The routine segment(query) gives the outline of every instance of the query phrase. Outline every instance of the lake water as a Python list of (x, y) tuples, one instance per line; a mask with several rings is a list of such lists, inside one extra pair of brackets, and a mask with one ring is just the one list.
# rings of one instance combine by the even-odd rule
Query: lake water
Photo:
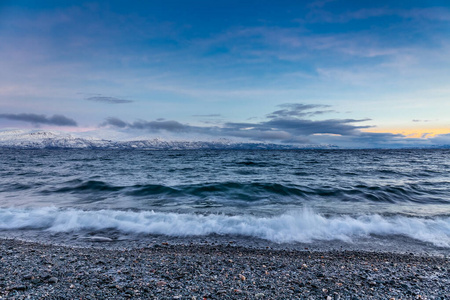
[(71, 243), (96, 240), (115, 241), (195, 240), (210, 241), (237, 239), (242, 242), (301, 247), (328, 244), (376, 250), (389, 248), (446, 252), (450, 247), (450, 150), (315, 150), (281, 151), (260, 150), (246, 151), (140, 151), (100, 150), (16, 150), (0, 149), (0, 236)]

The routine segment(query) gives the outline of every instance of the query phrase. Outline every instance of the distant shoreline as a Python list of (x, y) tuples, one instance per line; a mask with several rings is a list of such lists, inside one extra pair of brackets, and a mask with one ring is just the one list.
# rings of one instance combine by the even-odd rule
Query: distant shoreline
[(407, 143), (379, 145), (368, 147), (364, 146), (360, 147), (342, 146), (331, 144), (281, 142), (277, 143), (260, 141), (243, 141), (227, 139), (225, 138), (200, 140), (188, 140), (152, 138), (119, 140), (108, 139), (100, 137), (85, 137), (59, 132), (48, 131), (0, 130), (0, 149), (30, 149), (34, 150), (41, 149), (113, 150), (221, 150), (405, 150), (450, 149), (450, 144), (436, 144), (408, 145)]
[(68, 298), (87, 298), (144, 299), (148, 298), (163, 299), (290, 299), (309, 297), (319, 298), (344, 299), (355, 296), (359, 298), (404, 298), (425, 299), (431, 297), (443, 299), (450, 294), (450, 262), (448, 257), (357, 251), (311, 251), (256, 249), (226, 245), (176, 245), (164, 243), (155, 244), (148, 247), (128, 250), (112, 250), (97, 248), (82, 248), (50, 245), (7, 239), (0, 242), (0, 255), (2, 262), (0, 266), (0, 296), (6, 297), (55, 299), (59, 297)]

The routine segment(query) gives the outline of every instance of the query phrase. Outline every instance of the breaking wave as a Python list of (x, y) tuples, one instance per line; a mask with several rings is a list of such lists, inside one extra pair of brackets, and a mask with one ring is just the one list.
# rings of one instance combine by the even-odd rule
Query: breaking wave
[(378, 235), (382, 236), (401, 235), (425, 242), (429, 242), (436, 246), (450, 248), (450, 217), (423, 218), (400, 216), (384, 216), (375, 214), (360, 216), (325, 216), (308, 209), (304, 209), (271, 217), (260, 217), (249, 215), (238, 215), (208, 214), (210, 215), (168, 213), (149, 211), (131, 211), (109, 210), (88, 211), (71, 209), (45, 208), (30, 209), (8, 208), (0, 208), (0, 230), (12, 230), (35, 229), (57, 232), (67, 232), (83, 230), (102, 230), (113, 229), (128, 233), (142, 233), (184, 237), (189, 236), (205, 236), (210, 234), (229, 235), (239, 235), (260, 238), (279, 243), (292, 242), (310, 242), (314, 240), (339, 240), (350, 242), (354, 239)]

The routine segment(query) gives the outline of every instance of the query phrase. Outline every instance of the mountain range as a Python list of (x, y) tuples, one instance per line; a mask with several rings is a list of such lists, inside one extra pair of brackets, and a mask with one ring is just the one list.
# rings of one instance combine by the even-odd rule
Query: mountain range
[(50, 131), (4, 130), (0, 132), (0, 148), (31, 149), (131, 149), (154, 150), (168, 150), (223, 149), (260, 149), (265, 150), (314, 149), (335, 149), (339, 147), (332, 145), (293, 145), (253, 142), (236, 142), (225, 139), (221, 139), (213, 141), (166, 141), (158, 138), (122, 141), (117, 141), (88, 137), (90, 138), (79, 137), (69, 134)]

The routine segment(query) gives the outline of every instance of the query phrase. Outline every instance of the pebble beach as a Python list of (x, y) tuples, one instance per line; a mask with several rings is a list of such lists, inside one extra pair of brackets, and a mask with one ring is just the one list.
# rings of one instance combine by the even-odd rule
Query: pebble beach
[(283, 249), (259, 249), (230, 245), (206, 245), (196, 244), (176, 245), (164, 242), (134, 249), (109, 249), (97, 247), (76, 247), (52, 245), (7, 239), (0, 242), (0, 297), (7, 299), (334, 299), (450, 299), (450, 269), (449, 258), (443, 255), (435, 256), (380, 252), (354, 251), (319, 251)]

